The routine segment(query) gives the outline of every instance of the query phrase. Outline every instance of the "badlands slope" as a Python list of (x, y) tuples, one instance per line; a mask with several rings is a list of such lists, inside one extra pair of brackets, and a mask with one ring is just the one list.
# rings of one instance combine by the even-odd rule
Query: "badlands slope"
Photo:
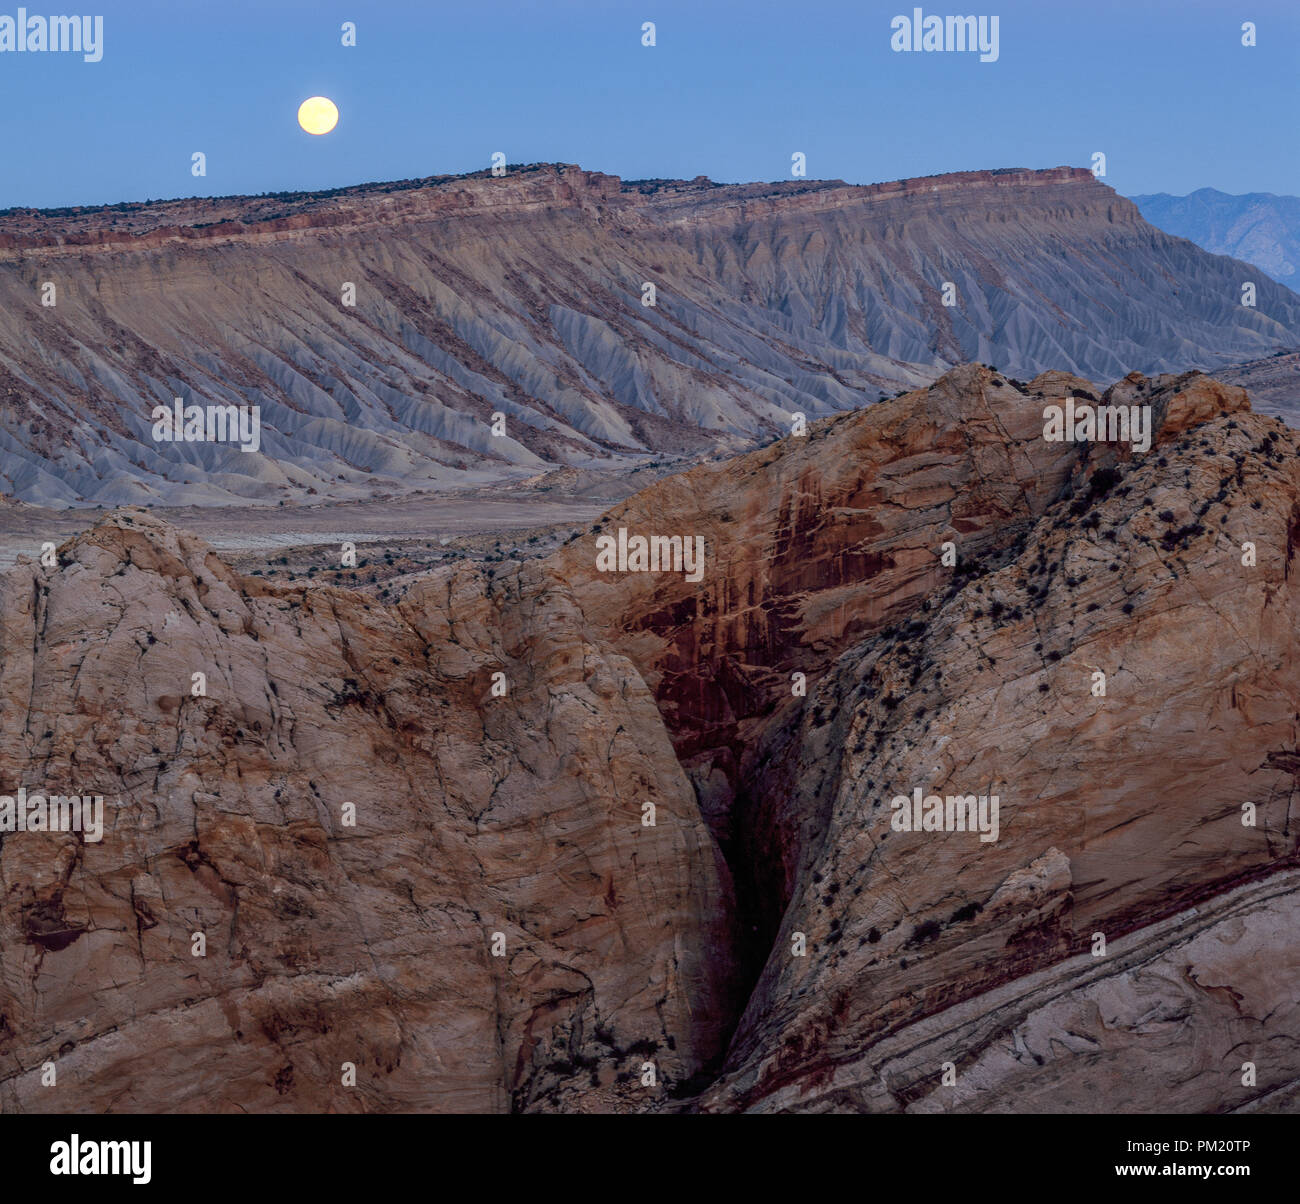
[[(1300, 346), (1300, 297), (1262, 279), (1255, 309), (1240, 305), (1240, 283), (1259, 272), (1156, 230), (1125, 200), (1081, 169), (981, 171), (863, 187), (827, 182), (721, 185), (702, 180), (631, 182), (561, 164), (482, 174), (262, 198), (237, 197), (0, 215), (0, 491), (26, 503), (48, 506), (305, 504), (474, 485), (563, 467), (622, 466), (653, 453), (732, 453), (789, 432), (794, 412), (818, 418), (927, 382), (957, 362), (984, 361), (1024, 379), (1050, 368), (1095, 379), (1218, 366)], [(150, 415), (178, 396), (190, 404), (259, 406), (262, 442), (255, 453), (228, 443), (156, 443)], [(505, 434), (493, 435), (492, 415), (505, 415)]]

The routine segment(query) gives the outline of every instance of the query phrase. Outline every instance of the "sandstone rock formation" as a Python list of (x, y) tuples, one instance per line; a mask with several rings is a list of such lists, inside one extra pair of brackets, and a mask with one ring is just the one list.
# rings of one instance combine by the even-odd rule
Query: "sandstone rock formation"
[[(666, 1077), (684, 1078), (718, 1049), (725, 1015), (715, 951), (729, 947), (729, 889), (726, 865), (696, 822), (694, 798), (644, 684), (623, 657), (594, 645), (564, 584), (451, 571), (394, 610), (333, 589), (275, 590), (236, 577), (199, 542), (140, 513), (123, 512), (63, 548), (57, 573), (20, 565), (5, 578), (0, 658), (0, 764), (32, 788), (105, 795), (108, 814), (103, 841), (89, 844), (73, 833), (13, 832), (0, 844), (0, 1046), (5, 1110), (493, 1110), (532, 1107), (559, 1082), (580, 1081), (585, 1095), (617, 1092), (615, 1048), (653, 1050)], [(43, 1089), (38, 1067), (57, 1057), (60, 1085)], [(677, 820), (641, 827), (643, 801)], [(508, 674), (509, 695), (492, 699), (492, 673)], [(357, 1090), (339, 1087), (345, 1061), (357, 1066)], [(192, 933), (206, 934), (206, 957), (192, 957)], [(192, 673), (206, 673), (206, 696), (192, 696)], [(503, 933), (505, 957), (491, 956), (493, 933)]]
[[(1300, 514), (1296, 435), (1251, 410), (1243, 391), (1197, 375), (1125, 378), (1107, 391), (1061, 371), (1024, 383), (972, 364), (902, 398), (814, 424), (807, 435), (659, 482), (611, 509), (591, 530), (542, 560), (436, 569), (391, 607), (333, 588), (291, 589), (236, 575), (200, 542), (139, 511), (120, 511), (60, 549), (58, 568), (19, 564), (0, 585), (0, 787), (103, 793), (111, 816), (103, 840), (28, 831), (0, 837), (0, 1106), (7, 1111), (286, 1110), (1292, 1110), (1298, 1103), (1295, 790), (1300, 758), (1295, 580)], [(890, 800), (914, 790), (1000, 797), (998, 839), (966, 831), (895, 831)], [(1154, 444), (1046, 442), (1043, 410), (1067, 403), (1149, 406)], [(705, 574), (600, 571), (597, 540), (619, 533), (704, 538)]]
[[(672, 181), (628, 181), (564, 165), (544, 167), (266, 198), (226, 198), (0, 215), (0, 489), (26, 502), (48, 506), (233, 504), (371, 497), (377, 491), (448, 488), (563, 466), (609, 465), (654, 452), (731, 452), (790, 431), (792, 414), (830, 415), (928, 381), (958, 361), (981, 360), (1022, 376), (1063, 368), (1094, 378), (1217, 366), (1300, 346), (1300, 298), (1262, 279), (1255, 309), (1239, 305), (1241, 280), (1259, 272), (1153, 229), (1132, 205), (1081, 169), (978, 171), (863, 187), (825, 181), (735, 185)], [(228, 442), (156, 442), (151, 413), (179, 396), (194, 405), (259, 406), (262, 444), (249, 453)], [(505, 435), (493, 435), (493, 414), (506, 416)]]

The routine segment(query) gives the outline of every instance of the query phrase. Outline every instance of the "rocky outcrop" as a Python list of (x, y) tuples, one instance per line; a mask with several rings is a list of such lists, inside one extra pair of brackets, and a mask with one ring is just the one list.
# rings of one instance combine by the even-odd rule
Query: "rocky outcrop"
[[(7, 1110), (1070, 1110), (1207, 1111), (1296, 1106), (1295, 793), (1300, 744), (1294, 558), (1300, 539), (1297, 438), (1277, 421), (1251, 413), (1243, 391), (1195, 374), (1122, 380), (1107, 391), (1061, 371), (1022, 383), (975, 364), (892, 402), (815, 423), (804, 436), (655, 483), (547, 558), (434, 570), (390, 607), (333, 587), (294, 590), (235, 575), (198, 541), (138, 511), (121, 511), (62, 548), (57, 570), (21, 564), (3, 579), (0, 637), (0, 759), (19, 785), (104, 793), (110, 815), (102, 843), (72, 833), (14, 832), (0, 841), (0, 1105)], [(1044, 409), (1095, 404), (1147, 408), (1153, 445), (1045, 441)], [(704, 541), (703, 573), (604, 571), (620, 533)], [(971, 829), (996, 814), (997, 830), (900, 829), (896, 798), (972, 798)]]
[[(461, 487), (568, 466), (620, 466), (658, 452), (694, 457), (748, 448), (791, 431), (795, 415), (830, 416), (928, 381), (956, 362), (979, 359), (1023, 377), (1052, 367), (1099, 379), (1241, 361), (1300, 343), (1300, 300), (1282, 286), (1261, 280), (1255, 308), (1239, 305), (1243, 266), (1149, 227), (1133, 206), (1081, 169), (971, 172), (861, 187), (830, 182), (724, 185), (701, 181), (628, 181), (562, 164), (260, 199), (220, 198), (0, 215), (0, 489), (26, 502), (48, 506), (269, 504)], [(179, 397), (191, 405), (258, 406), (261, 442), (248, 452), (231, 442), (155, 441), (152, 410)]]
[[(1244, 886), (1117, 939), (1102, 958), (1083, 953), (890, 1031), (864, 1052), (792, 1080), (753, 1103), (753, 1111), (831, 1113), (1068, 1112), (1151, 1113), (1295, 1112), (1299, 1107), (1296, 985), (1300, 972), (1293, 936), (1300, 917), (1295, 871)], [(724, 1091), (710, 1094), (706, 1108), (735, 1106)], [(787, 1050), (792, 1062), (800, 1052), (797, 1038)], [(1261, 1065), (1269, 1085), (1260, 1087)]]
[[(1296, 861), (1291, 751), (1297, 741), (1297, 612), (1290, 584), (1300, 511), (1294, 441), (1272, 422), (1243, 413), (1241, 393), (1197, 378), (1156, 386), (1132, 380), (1108, 393), (1111, 402), (1145, 392), (1161, 422), (1153, 450), (1126, 460), (1091, 444), (1078, 451), (1079, 475), (1027, 532), (996, 556), (980, 551), (975, 579), (954, 582), (881, 637), (844, 652), (794, 719), (758, 741), (740, 767), (782, 858), (785, 910), (768, 959), (732, 1046), (718, 1105), (759, 1107), (772, 1092), (809, 1093), (843, 1062), (867, 1058), (873, 1044), (928, 1016), (1033, 973), (1245, 883), (1281, 872)], [(999, 796), (1000, 834), (988, 844), (969, 831), (899, 831), (892, 800), (919, 790), (923, 796)], [(1189, 1107), (1213, 1111), (1250, 1098), (1226, 1091), (1211, 1098), (1209, 1080), (1182, 1096)], [(1293, 1053), (1284, 1043), (1262, 1094), (1297, 1077)], [(1268, 922), (1280, 982), (1295, 986), (1277, 919)], [(1039, 1106), (1078, 1104), (1077, 1084), (1065, 1082), (1036, 1096)], [(1277, 1052), (1264, 1008), (1258, 1056), (1266, 1062)], [(791, 957), (794, 932), (805, 932), (811, 953)], [(954, 1045), (948, 1059), (959, 1067), (975, 1053)], [(1238, 1047), (1218, 1025), (1221, 1059)], [(996, 1095), (970, 1106), (999, 1108)], [(920, 905), (919, 881), (933, 886)]]
[[(235, 576), (199, 542), (139, 512), (123, 512), (61, 549), (58, 571), (20, 565), (4, 578), (0, 638), (0, 789), (104, 795), (107, 812), (102, 842), (70, 833), (18, 832), (0, 837), (0, 1105), (6, 1110), (493, 1110), (539, 1108), (574, 1084), (609, 1108), (625, 1107), (636, 1056), (654, 1055), (664, 1084), (684, 1081), (721, 1049), (728, 977), (710, 960), (729, 945), (729, 880), (644, 684), (625, 658), (592, 643), (573, 597), (558, 580), (449, 570), (391, 610), (339, 590), (277, 590)], [(42, 1086), (42, 1065), (57, 1061), (58, 1085)], [(344, 1089), (345, 1062), (355, 1066), (357, 1088)], [(656, 827), (642, 824), (646, 803), (659, 809)], [(194, 933), (204, 934), (206, 956), (194, 957)]]

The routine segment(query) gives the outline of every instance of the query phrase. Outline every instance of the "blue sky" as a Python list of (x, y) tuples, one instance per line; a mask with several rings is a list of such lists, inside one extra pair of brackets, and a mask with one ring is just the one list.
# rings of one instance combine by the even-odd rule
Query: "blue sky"
[[(788, 179), (792, 151), (806, 153), (809, 177), (869, 182), (948, 171), (1011, 166), (1090, 165), (1094, 150), (1107, 154), (1107, 183), (1126, 194), (1194, 191), (1300, 193), (1300, 4), (1293, 0), (1035, 0), (940, 0), (923, 14), (997, 14), (1000, 59), (982, 64), (974, 54), (892, 52), (890, 19), (915, 4), (835, 0), (476, 0), (472, 2), (245, 0), (80, 0), (34, 0), (29, 13), (103, 13), (105, 55), (97, 64), (72, 54), (0, 53), (0, 206), (52, 206), (313, 188), (481, 169), (498, 149), (512, 162), (565, 161), (631, 178), (708, 176), (721, 181)], [(342, 112), (334, 133), (314, 139), (296, 126), (297, 104), (314, 93), (330, 96)], [(1244, 20), (1257, 23), (1258, 46), (1240, 45)], [(357, 22), (357, 46), (341, 46), (340, 25)], [(641, 46), (642, 21), (656, 23), (657, 46)], [(207, 177), (191, 176), (192, 152), (207, 155)], [(0, 18), (19, 7), (0, 0)]]

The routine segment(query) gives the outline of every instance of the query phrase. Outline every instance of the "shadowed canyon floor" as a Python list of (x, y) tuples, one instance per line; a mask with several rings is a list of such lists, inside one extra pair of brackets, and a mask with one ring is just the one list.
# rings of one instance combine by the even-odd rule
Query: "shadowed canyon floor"
[[(443, 563), (408, 574), (399, 596), (237, 573), (200, 538), (141, 510), (117, 510), (59, 547), (57, 567), (19, 562), (0, 578), (0, 790), (105, 796), (104, 839), (24, 830), (0, 835), (0, 1107), (7, 1111), (740, 1111), (1295, 1110), (1300, 1103), (1295, 798), (1300, 759), (1298, 435), (1251, 409), (1244, 391), (1197, 374), (1124, 378), (1100, 398), (1087, 380), (1053, 371), (1026, 382), (966, 364), (922, 391), (812, 424), (807, 435), (654, 482), (540, 556)], [(1044, 441), (1043, 407), (1067, 403), (1149, 406), (1153, 447)], [(890, 799), (913, 792), (1000, 797), (999, 835), (894, 829)], [(600, 571), (597, 540), (622, 532), (704, 539), (705, 573)]]

